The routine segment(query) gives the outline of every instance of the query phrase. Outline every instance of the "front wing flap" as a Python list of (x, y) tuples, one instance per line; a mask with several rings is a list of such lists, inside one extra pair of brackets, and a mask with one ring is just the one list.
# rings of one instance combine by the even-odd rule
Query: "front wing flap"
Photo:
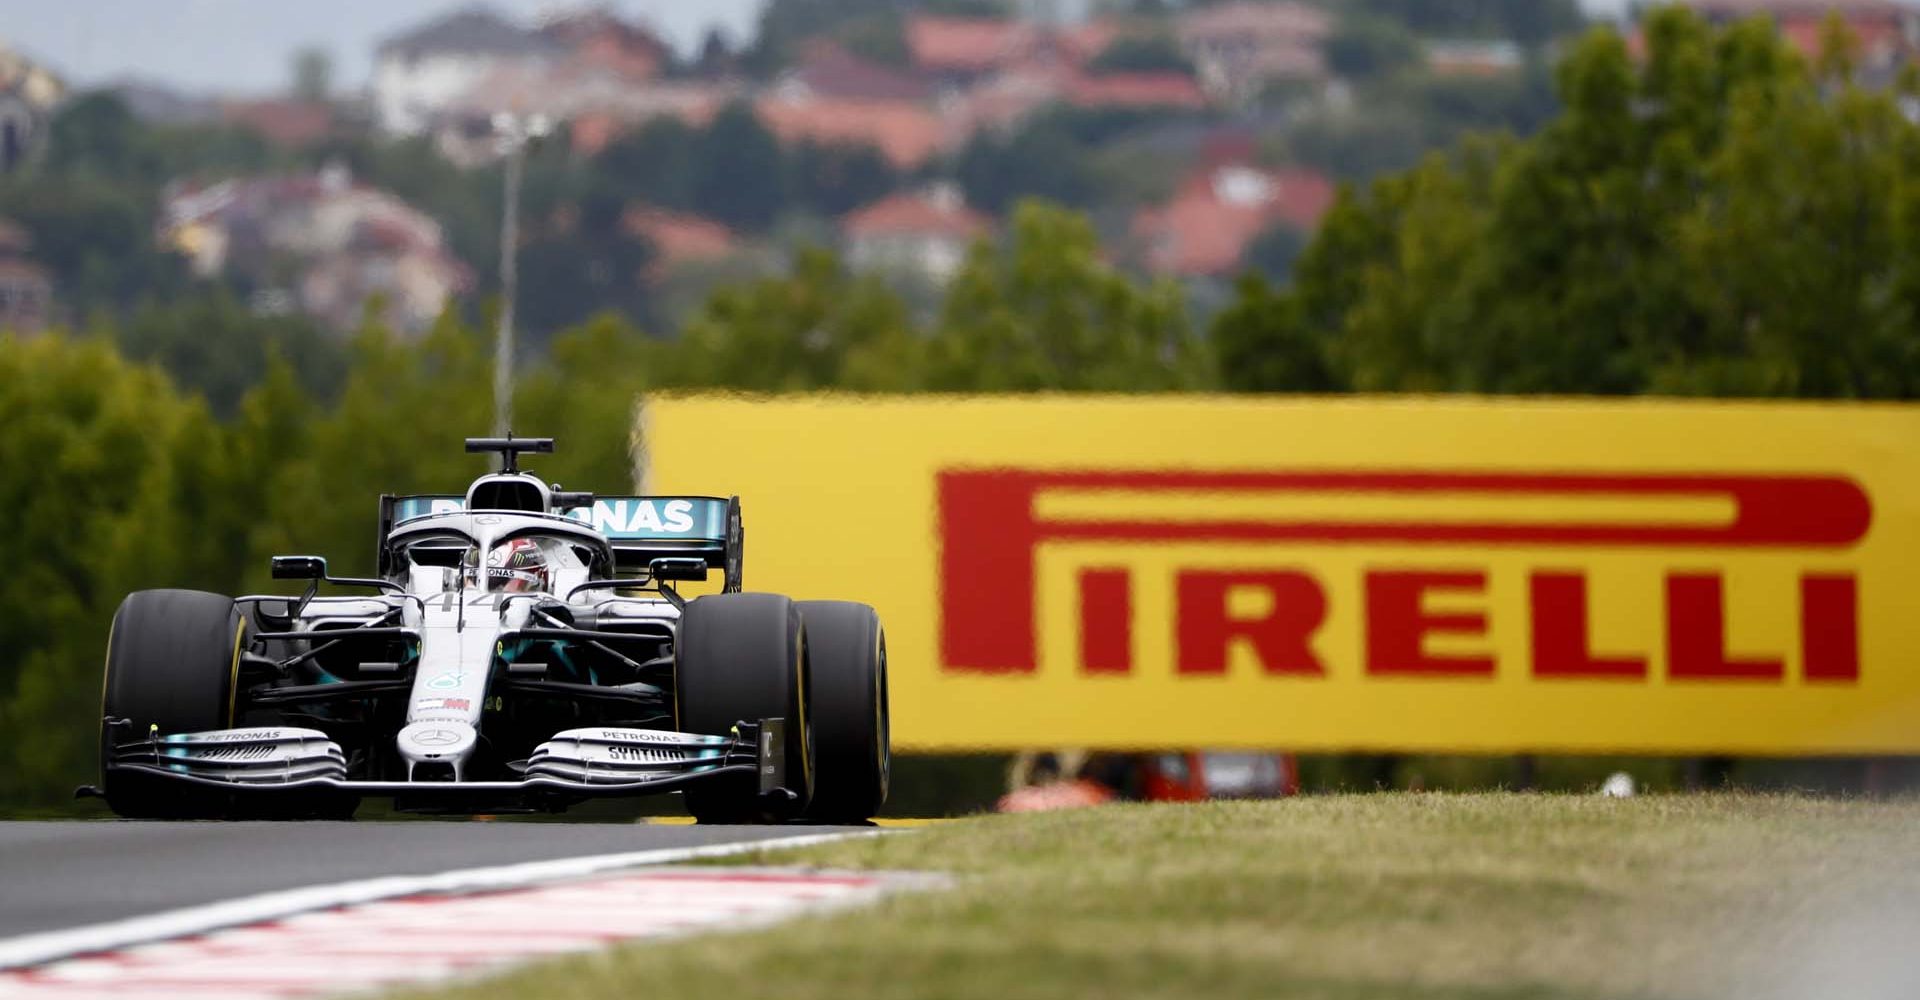
[(286, 726), (165, 735), (150, 731), (146, 739), (113, 744), (105, 769), (205, 787), (264, 793), (293, 790), (334, 790), (364, 796), (383, 796), (471, 798), (476, 795), (548, 794), (591, 797), (648, 794), (673, 790), (727, 775), (753, 775), (763, 793), (779, 790), (785, 781), (784, 719), (739, 722), (729, 737), (607, 727), (567, 730), (540, 745), (526, 761), (514, 764), (522, 777), (506, 781), (381, 781), (349, 779), (342, 749), (320, 731)]

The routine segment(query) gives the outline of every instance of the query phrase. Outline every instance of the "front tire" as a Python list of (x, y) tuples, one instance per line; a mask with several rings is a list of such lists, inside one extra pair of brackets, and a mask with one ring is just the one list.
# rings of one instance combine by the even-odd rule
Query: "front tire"
[(717, 594), (689, 601), (680, 621), (676, 646), (675, 691), (679, 728), (684, 732), (730, 736), (736, 723), (771, 718), (786, 719), (786, 785), (798, 798), (782, 807), (761, 802), (756, 779), (744, 775), (690, 786), (682, 793), (688, 810), (702, 823), (744, 823), (777, 822), (800, 815), (810, 803), (815, 771), (814, 742), (812, 737), (807, 634), (798, 608), (787, 597), (770, 594)]
[(821, 823), (864, 824), (879, 812), (887, 797), (890, 778), (890, 734), (885, 635), (877, 613), (869, 605), (840, 601), (808, 601), (798, 603), (807, 631), (812, 682), (813, 735), (818, 763), (813, 799), (806, 818)]
[[(246, 625), (230, 597), (192, 590), (145, 590), (128, 595), (116, 613), (109, 637), (104, 674), (101, 734), (102, 786), (110, 809), (126, 818), (214, 818), (225, 812), (225, 796), (203, 790), (175, 787), (147, 776), (107, 771), (105, 765), (113, 743), (142, 740), (151, 732), (174, 734), (232, 728), (239, 658), (247, 640)], [(127, 719), (123, 726), (108, 725), (107, 719)]]

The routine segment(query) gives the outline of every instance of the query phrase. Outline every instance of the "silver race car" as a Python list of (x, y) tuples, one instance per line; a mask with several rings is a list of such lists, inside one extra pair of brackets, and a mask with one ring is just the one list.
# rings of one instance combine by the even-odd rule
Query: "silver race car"
[[(862, 822), (877, 813), (887, 795), (890, 761), (885, 636), (869, 605), (741, 592), (743, 526), (738, 498), (603, 496), (564, 492), (519, 469), (520, 453), (553, 451), (552, 439), (468, 439), (467, 451), (499, 454), (501, 471), (477, 478), (463, 496), (381, 496), (377, 576), (340, 579), (316, 556), (275, 556), (273, 577), (308, 582), (300, 595), (228, 597), (195, 590), (146, 590), (128, 596), (114, 618), (105, 664), (100, 795), (123, 817), (348, 817), (365, 796), (390, 796), (401, 810), (454, 812), (561, 809), (589, 798), (678, 791), (701, 822)], [(687, 600), (674, 587), (722, 573), (722, 591)], [(321, 593), (322, 583), (363, 594)]]

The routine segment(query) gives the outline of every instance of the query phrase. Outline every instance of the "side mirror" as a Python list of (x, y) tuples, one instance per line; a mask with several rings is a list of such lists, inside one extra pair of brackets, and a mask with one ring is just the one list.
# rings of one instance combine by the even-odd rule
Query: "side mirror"
[(318, 580), (323, 579), (327, 576), (327, 562), (323, 557), (306, 555), (273, 556), (270, 562), (272, 579)]
[(705, 581), (708, 577), (708, 566), (703, 558), (657, 558), (650, 561), (649, 566), (650, 577), (654, 581)]

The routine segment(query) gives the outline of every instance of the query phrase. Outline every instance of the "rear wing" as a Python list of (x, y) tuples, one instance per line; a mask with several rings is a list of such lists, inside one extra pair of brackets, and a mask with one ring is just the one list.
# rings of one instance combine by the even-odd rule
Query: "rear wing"
[[(591, 505), (557, 511), (563, 516), (591, 526), (609, 539), (615, 552), (615, 572), (623, 576), (645, 573), (651, 560), (664, 557), (697, 557), (724, 573), (724, 592), (737, 592), (741, 589), (743, 530), (739, 497), (669, 496), (614, 496), (596, 498)], [(381, 495), (379, 503), (378, 571), (385, 577), (392, 569), (387, 540), (393, 526), (415, 518), (464, 510), (464, 498), (459, 495)]]

